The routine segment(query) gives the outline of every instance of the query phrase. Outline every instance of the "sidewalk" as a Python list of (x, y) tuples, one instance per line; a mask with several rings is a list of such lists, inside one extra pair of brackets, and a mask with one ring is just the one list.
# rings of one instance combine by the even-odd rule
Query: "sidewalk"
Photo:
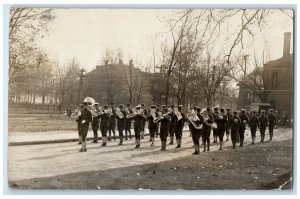
[[(78, 141), (78, 132), (76, 131), (49, 131), (45, 132), (21, 132), (9, 133), (8, 140), (9, 138), (9, 146), (29, 145), (42, 144), (58, 143), (69, 142), (74, 142)], [(92, 130), (89, 130), (87, 137), (87, 141), (93, 140), (93, 134)], [(149, 136), (149, 131), (146, 127), (145, 132), (145, 136)], [(99, 137), (98, 140), (102, 140), (101, 134), (99, 129), (98, 134)], [(115, 130), (116, 135), (117, 139), (119, 138), (119, 134), (117, 130)], [(131, 133), (134, 138), (134, 131), (135, 130), (131, 129)], [(187, 126), (184, 130), (184, 131), (188, 131), (188, 127)], [(124, 131), (123, 134), (125, 134)]]

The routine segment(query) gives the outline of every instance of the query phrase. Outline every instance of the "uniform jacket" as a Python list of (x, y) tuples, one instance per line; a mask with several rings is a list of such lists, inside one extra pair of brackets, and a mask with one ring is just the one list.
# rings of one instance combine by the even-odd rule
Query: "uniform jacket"
[(259, 118), (260, 129), (265, 129), (268, 125), (268, 120), (266, 116), (265, 115), (261, 115)]
[(82, 111), (81, 116), (81, 121), (85, 120), (85, 123), (82, 125), (88, 125), (91, 121), (92, 123), (92, 115), (91, 111), (86, 108)]
[(246, 124), (249, 123), (249, 117), (247, 115), (243, 114), (241, 116), (240, 114), (240, 118), (239, 116), (241, 123), (240, 128), (246, 128)]
[(259, 118), (257, 116), (253, 115), (250, 119), (249, 125), (252, 130), (253, 128), (253, 130), (258, 128), (259, 126)]
[(218, 129), (223, 130), (227, 129), (226, 128), (227, 120), (227, 116), (225, 115), (222, 116), (224, 117), (220, 117), (218, 116), (215, 121), (216, 121), (218, 128)]
[(109, 120), (110, 117), (108, 113), (103, 113), (100, 117), (100, 122), (101, 120), (100, 125), (100, 126), (104, 126), (102, 127), (107, 126), (108, 126)]
[(231, 118), (230, 127), (231, 125), (231, 130), (234, 131), (238, 130), (241, 124), (241, 120), (238, 116), (234, 116)]
[(277, 122), (277, 120), (275, 114), (269, 114), (268, 116), (268, 120), (269, 126), (275, 126)]

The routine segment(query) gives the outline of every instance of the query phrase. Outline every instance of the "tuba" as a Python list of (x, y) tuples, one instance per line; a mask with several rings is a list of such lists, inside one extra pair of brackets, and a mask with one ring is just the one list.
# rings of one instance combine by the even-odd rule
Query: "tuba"
[(116, 114), (119, 118), (123, 119), (121, 118), (124, 118), (124, 115), (118, 107), (116, 110)]
[(200, 120), (198, 116), (194, 113), (196, 115), (189, 114), (187, 117), (188, 120), (192, 125), (195, 129), (203, 129), (201, 128), (203, 127), (201, 123), (199, 127), (195, 122), (195, 121), (199, 121)]

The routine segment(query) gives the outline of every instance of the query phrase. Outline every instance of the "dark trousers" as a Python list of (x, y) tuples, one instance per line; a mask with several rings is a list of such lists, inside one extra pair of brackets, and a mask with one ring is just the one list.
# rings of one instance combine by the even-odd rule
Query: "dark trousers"
[(134, 126), (135, 138), (136, 139), (140, 139), (140, 134), (141, 130), (140, 126)]
[(83, 143), (85, 141), (87, 136), (89, 127), (89, 123), (84, 123), (86, 124), (81, 124), (82, 139)]
[(244, 139), (245, 128), (240, 128), (239, 130), (240, 142), (242, 146)]
[(210, 142), (211, 128), (207, 127), (205, 127), (204, 129), (203, 127), (202, 134), (202, 140), (205, 145), (207, 144), (205, 143), (209, 144)]
[(201, 136), (201, 131), (199, 130), (193, 130), (192, 132), (191, 130), (192, 136), (192, 138), (194, 145), (199, 145), (199, 140)]
[(168, 131), (170, 129), (166, 128), (161, 128), (160, 131), (160, 137), (161, 141), (167, 141)]
[(223, 140), (225, 133), (225, 128), (223, 129), (219, 129), (218, 136), (219, 134), (219, 140), (222, 141), (223, 141)]
[(251, 137), (256, 137), (256, 134), (257, 128), (250, 128), (251, 133)]
[(123, 132), (125, 128), (125, 125), (121, 124), (123, 125), (118, 125), (118, 130), (120, 139), (122, 136), (123, 138)]
[(127, 139), (127, 135), (129, 134), (131, 138), (131, 120), (126, 120), (125, 133)]
[(116, 124), (115, 120), (111, 120), (110, 122), (109, 120), (109, 125), (108, 129), (109, 133), (109, 139), (111, 136), (111, 132), (112, 130), (114, 137), (115, 135), (115, 128)]
[(213, 129), (213, 136), (219, 136), (219, 129)]
[(235, 146), (237, 141), (237, 137), (239, 133), (239, 129), (231, 129), (231, 140), (233, 144), (234, 148)]
[(175, 133), (176, 139), (181, 139), (182, 137), (183, 126), (175, 126)]
[(149, 129), (150, 137), (155, 137), (155, 133), (157, 132), (157, 126), (155, 125), (149, 125)]
[(175, 131), (175, 125), (170, 125), (169, 129), (169, 133), (170, 137), (174, 137)]
[(92, 128), (94, 135), (94, 141), (97, 141), (98, 140), (98, 136), (99, 122), (92, 122)]
[(269, 133), (272, 138), (273, 135), (273, 131), (275, 126), (273, 125), (269, 125)]
[(104, 125), (100, 125), (100, 129), (102, 136), (103, 137), (107, 137), (108, 126)]

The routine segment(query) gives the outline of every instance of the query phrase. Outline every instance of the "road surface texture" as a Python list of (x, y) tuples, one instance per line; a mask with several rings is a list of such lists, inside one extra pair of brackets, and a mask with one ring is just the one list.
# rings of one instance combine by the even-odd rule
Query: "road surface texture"
[(80, 146), (75, 142), (49, 144), (14, 146), (9, 146), (8, 175), (10, 188), (19, 189), (99, 189), (122, 190), (127, 189), (176, 190), (180, 189), (189, 190), (214, 190), (237, 189), (256, 190), (288, 189), (292, 188), (292, 129), (275, 129), (273, 141), (269, 141), (267, 136), (266, 142), (260, 143), (257, 137), (256, 144), (252, 145), (250, 139), (250, 133), (247, 129), (245, 136), (245, 146), (232, 149), (231, 141), (226, 142), (223, 152), (218, 150), (219, 144), (211, 144), (211, 151), (204, 154), (202, 145), (200, 155), (192, 155), (193, 149), (192, 140), (188, 132), (184, 132), (183, 144), (181, 149), (175, 149), (175, 145), (167, 145), (167, 151), (160, 151), (160, 141), (156, 137), (155, 147), (150, 147), (149, 136), (142, 140), (140, 149), (134, 149), (134, 140), (125, 141), (123, 146), (118, 146), (118, 140), (109, 142), (107, 147), (100, 147), (101, 143), (95, 144), (88, 142), (87, 147), (87, 152), (79, 153)]

